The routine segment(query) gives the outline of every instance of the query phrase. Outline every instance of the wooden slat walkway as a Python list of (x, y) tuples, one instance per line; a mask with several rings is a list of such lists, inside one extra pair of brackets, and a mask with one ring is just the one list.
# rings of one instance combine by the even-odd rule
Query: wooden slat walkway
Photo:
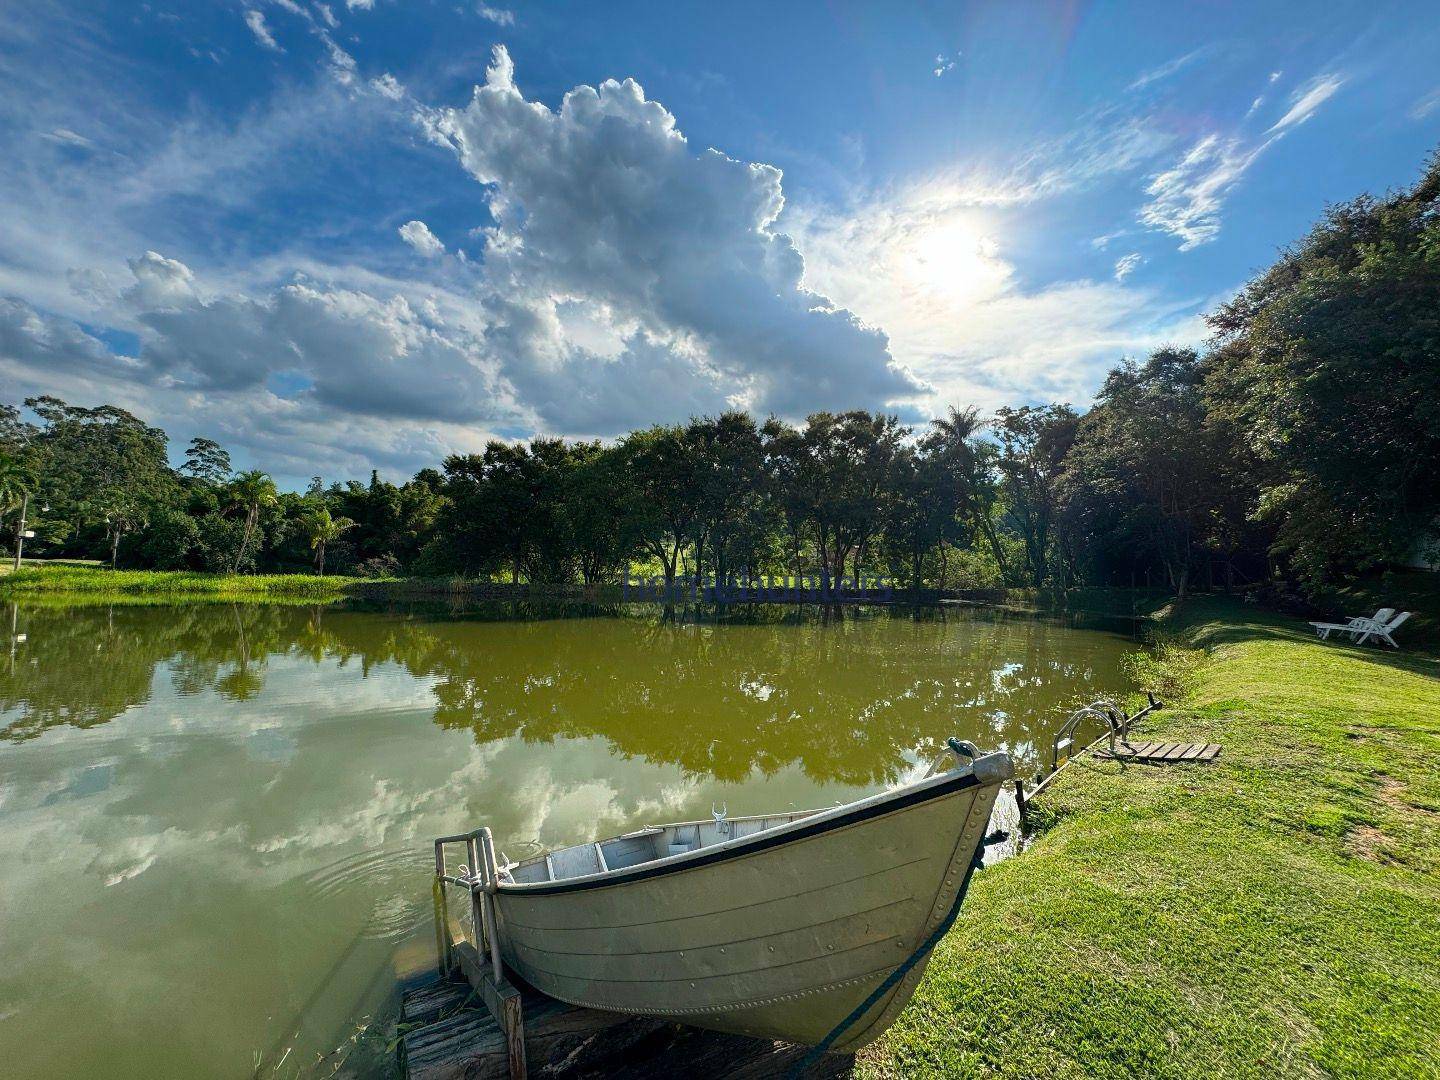
[[(667, 1022), (588, 1010), (566, 1005), (527, 987), (522, 990), (527, 1056), (531, 1076), (592, 1078), (622, 1076), (637, 1080), (731, 1078), (758, 1080), (784, 1075), (806, 1052), (806, 1048), (691, 1028)], [(401, 1023), (415, 1026), (403, 1034), (399, 1051), (407, 1080), (485, 1080), (509, 1076), (506, 1041), (497, 1023), (465, 982), (443, 980), (407, 988), (402, 992)], [(850, 1076), (854, 1063), (851, 1055), (827, 1055), (807, 1076), (807, 1080)]]
[[(401, 1047), (406, 1074), (412, 1080), (471, 1080), (509, 1076), (506, 1036), (468, 982), (443, 980), (405, 991), (402, 996), (401, 1023), (416, 1026), (403, 1035)], [(598, 1031), (627, 1022), (628, 1017), (571, 1007), (532, 990), (522, 991), (527, 1051), (536, 1072), (548, 1063), (564, 1058)]]
[(1221, 751), (1221, 746), (1214, 744), (1184, 743), (1152, 741), (1129, 744), (1119, 743), (1113, 752), (1107, 747), (1094, 751), (1098, 758), (1149, 763), (1167, 763), (1187, 761), (1211, 761), (1218, 757)]

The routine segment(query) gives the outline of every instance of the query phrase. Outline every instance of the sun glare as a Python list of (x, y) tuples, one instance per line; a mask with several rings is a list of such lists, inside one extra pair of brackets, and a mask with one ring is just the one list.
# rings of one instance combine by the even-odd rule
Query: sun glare
[(952, 219), (927, 225), (911, 242), (908, 261), (910, 274), (916, 283), (957, 300), (971, 299), (995, 289), (1006, 275), (1006, 266), (996, 258), (997, 248), (994, 240), (979, 233), (969, 221)]

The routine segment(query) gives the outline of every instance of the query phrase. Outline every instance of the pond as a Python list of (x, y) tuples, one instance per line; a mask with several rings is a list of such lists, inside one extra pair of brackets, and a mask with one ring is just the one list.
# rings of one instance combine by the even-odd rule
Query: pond
[(0, 839), (0, 1060), (8, 1077), (253, 1077), (386, 1074), (391, 1058), (378, 1027), (398, 977), (433, 963), (430, 839), (488, 823), (510, 857), (660, 822), (707, 817), (714, 805), (741, 814), (823, 806), (864, 796), (923, 773), (951, 734), (1016, 754), (1022, 773), (1033, 772), (1067, 706), (1124, 688), (1120, 657), (1132, 647), (1126, 628), (964, 611), (745, 609), (725, 615), (644, 608), (325, 608), (270, 606), (66, 607), (11, 605), (0, 609)]

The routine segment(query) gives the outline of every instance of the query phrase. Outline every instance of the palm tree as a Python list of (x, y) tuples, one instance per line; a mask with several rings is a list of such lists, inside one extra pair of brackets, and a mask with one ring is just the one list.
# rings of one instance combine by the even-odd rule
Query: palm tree
[(325, 556), (327, 545), (336, 539), (356, 523), (345, 517), (332, 518), (330, 511), (324, 507), (306, 513), (301, 520), (301, 524), (309, 540), (311, 548), (316, 551), (319, 576), (324, 576), (325, 568)]
[[(983, 431), (994, 426), (994, 421), (983, 421), (977, 407), (958, 409), (951, 406), (946, 417), (932, 419), (933, 430), (921, 442), (948, 463), (959, 485), (959, 510), (961, 518), (973, 524), (986, 539), (1002, 576), (1009, 575), (1006, 558), (990, 514), (990, 502), (994, 494), (986, 490), (989, 486), (987, 475), (993, 467), (992, 451), (977, 438)], [(943, 581), (946, 551), (942, 543), (941, 552)]]
[(229, 485), (229, 496), (233, 504), (243, 509), (245, 513), (245, 520), (241, 543), (232, 568), (232, 573), (238, 573), (250, 543), (262, 509), (277, 504), (277, 492), (274, 482), (267, 474), (258, 470), (252, 470), (239, 474)]

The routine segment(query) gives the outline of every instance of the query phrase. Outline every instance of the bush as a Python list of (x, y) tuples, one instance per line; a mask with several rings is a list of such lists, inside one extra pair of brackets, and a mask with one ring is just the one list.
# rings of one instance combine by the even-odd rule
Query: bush
[(1194, 685), (1205, 661), (1205, 651), (1190, 646), (1180, 638), (1164, 632), (1155, 632), (1145, 649), (1127, 654), (1121, 661), (1125, 673), (1139, 688), (1152, 692), (1166, 702), (1174, 702), (1185, 697)]
[(196, 549), (200, 539), (200, 528), (195, 519), (183, 511), (166, 509), (158, 512), (141, 532), (126, 537), (121, 546), (122, 562), (149, 569), (170, 570), (193, 569), (195, 564)]
[[(239, 550), (244, 531), (243, 522), (222, 517), (217, 514), (209, 514), (199, 519), (196, 552), (202, 569), (214, 573), (228, 573), (232, 571), (236, 555)], [(249, 551), (237, 569), (242, 573), (255, 571), (255, 554), (259, 546), (258, 539), (252, 539)]]
[(398, 559), (393, 555), (385, 553), (361, 561), (353, 566), (352, 571), (354, 575), (366, 578), (380, 578), (393, 577), (399, 575), (400, 565)]

